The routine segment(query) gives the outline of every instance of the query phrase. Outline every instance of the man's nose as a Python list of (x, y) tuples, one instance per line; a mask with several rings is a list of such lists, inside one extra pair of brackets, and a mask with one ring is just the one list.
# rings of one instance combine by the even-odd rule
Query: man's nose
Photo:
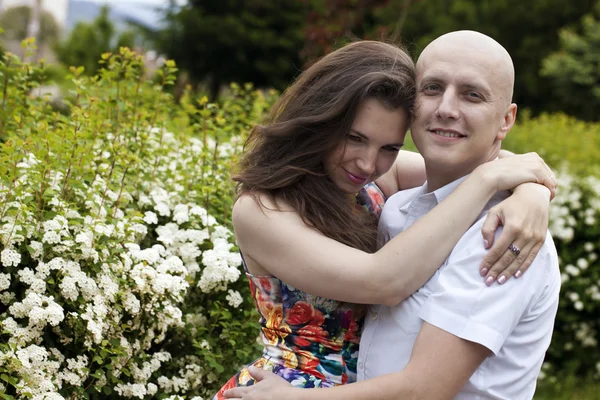
[(443, 119), (458, 119), (459, 115), (458, 102), (457, 93), (452, 90), (447, 90), (443, 95), (440, 100), (440, 102), (436, 111), (436, 117)]

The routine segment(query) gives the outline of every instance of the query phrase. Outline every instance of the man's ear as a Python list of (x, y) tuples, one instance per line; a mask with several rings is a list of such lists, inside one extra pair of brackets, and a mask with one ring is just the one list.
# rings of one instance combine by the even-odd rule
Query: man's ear
[(517, 111), (517, 106), (515, 103), (511, 103), (507, 109), (504, 115), (501, 126), (498, 132), (496, 139), (499, 140), (504, 140), (507, 134), (511, 129), (515, 123)]

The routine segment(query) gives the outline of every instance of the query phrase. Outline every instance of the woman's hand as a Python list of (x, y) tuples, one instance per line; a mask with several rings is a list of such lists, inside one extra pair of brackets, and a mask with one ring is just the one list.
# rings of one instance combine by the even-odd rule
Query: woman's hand
[[(481, 265), (480, 272), (489, 286), (496, 281), (502, 284), (514, 275), (517, 279), (530, 266), (545, 240), (548, 224), (549, 202), (555, 195), (558, 184), (554, 173), (537, 153), (527, 153), (520, 155), (514, 155), (483, 164), (473, 172), (482, 174), (484, 182), (495, 186), (497, 191), (515, 189), (513, 195), (490, 210), (482, 229), (485, 248), (491, 248)], [(499, 225), (503, 225), (503, 231), (496, 242), (493, 236)]]
[(253, 400), (268, 400), (291, 399), (290, 395), (295, 389), (284, 379), (270, 372), (251, 366), (248, 370), (251, 376), (255, 379), (256, 383), (251, 386), (229, 389), (224, 392), (224, 397), (228, 399)]
[[(484, 246), (488, 248), (494, 244), (481, 264), (480, 271), (481, 275), (485, 277), (485, 282), (490, 286), (495, 280), (501, 285), (514, 275), (516, 279), (528, 269), (544, 242), (546, 237), (548, 222), (550, 191), (544, 186), (532, 183), (527, 183), (517, 187), (511, 196), (491, 209), (490, 210), (482, 228), (482, 232), (484, 239)], [(494, 242), (494, 234), (500, 224), (504, 227), (498, 239)]]
[(497, 191), (512, 190), (521, 184), (529, 182), (536, 183), (546, 186), (550, 191), (552, 200), (554, 198), (558, 184), (554, 173), (537, 153), (532, 152), (520, 155), (516, 155), (499, 159), (482, 164), (474, 170), (474, 173), (482, 175), (485, 183), (492, 185)]

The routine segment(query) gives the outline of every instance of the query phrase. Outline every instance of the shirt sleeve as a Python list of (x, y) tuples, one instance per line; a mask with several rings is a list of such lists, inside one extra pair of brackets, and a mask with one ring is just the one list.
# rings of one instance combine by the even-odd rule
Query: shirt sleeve
[(496, 354), (521, 318), (548, 283), (548, 265), (552, 262), (547, 246), (543, 245), (535, 260), (527, 271), (518, 279), (512, 278), (502, 285), (495, 283), (488, 288), (479, 272), (479, 267), (487, 252), (483, 245), (481, 236), (482, 218), (461, 239), (440, 271), (437, 281), (433, 286), (431, 293), (422, 308), (419, 315), (421, 319), (460, 338), (481, 344)]

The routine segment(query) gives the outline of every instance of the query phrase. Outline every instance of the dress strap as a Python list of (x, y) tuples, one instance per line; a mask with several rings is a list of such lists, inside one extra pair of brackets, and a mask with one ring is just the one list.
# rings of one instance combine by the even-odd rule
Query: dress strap
[(244, 269), (247, 274), (249, 274), (249, 272), (242, 252), (240, 250), (240, 255), (242, 260), (242, 264)]

